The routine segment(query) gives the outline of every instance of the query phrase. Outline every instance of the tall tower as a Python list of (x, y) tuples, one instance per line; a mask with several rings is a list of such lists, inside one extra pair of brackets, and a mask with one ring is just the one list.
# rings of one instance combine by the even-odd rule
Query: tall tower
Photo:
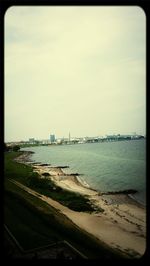
[(70, 141), (70, 131), (69, 133), (69, 143)]

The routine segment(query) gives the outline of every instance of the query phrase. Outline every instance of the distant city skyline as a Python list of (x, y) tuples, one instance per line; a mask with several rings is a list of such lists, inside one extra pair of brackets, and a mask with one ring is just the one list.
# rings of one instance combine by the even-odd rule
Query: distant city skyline
[(90, 136), (88, 135), (82, 136), (71, 136), (70, 131), (68, 136), (61, 136), (57, 137), (55, 134), (51, 134), (46, 138), (37, 138), (33, 137), (33, 136), (28, 139), (24, 139), (18, 140), (7, 141), (6, 143), (25, 142), (32, 142), (30, 143), (37, 141), (47, 141), (53, 143), (58, 141), (59, 140), (64, 140), (62, 139), (70, 141), (76, 139), (86, 139), (86, 138), (88, 139), (93, 138), (91, 139), (97, 138), (101, 139), (113, 136), (114, 137), (124, 136), (124, 137), (128, 136), (135, 137), (144, 137), (145, 139), (146, 135), (138, 134), (135, 132), (130, 133), (126, 134), (118, 134), (120, 133), (114, 134), (97, 135)]
[(46, 7), (29, 6), (13, 6), (7, 10), (5, 17), (5, 57), (4, 118), (4, 142), (27, 140), (32, 137), (36, 139), (48, 139), (50, 134), (54, 134), (57, 138), (69, 136), (69, 131), (71, 137), (97, 136), (109, 134), (131, 134), (135, 132), (140, 135), (146, 135), (146, 20), (144, 11), (138, 6), (53, 6)]

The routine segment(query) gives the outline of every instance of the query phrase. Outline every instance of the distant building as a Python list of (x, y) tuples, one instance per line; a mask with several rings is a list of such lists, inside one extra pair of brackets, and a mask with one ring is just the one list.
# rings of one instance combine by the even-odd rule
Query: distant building
[(55, 136), (56, 135), (52, 134), (50, 136), (50, 142), (53, 143), (55, 142)]
[(49, 142), (49, 140), (47, 138), (46, 140), (42, 140), (41, 143), (42, 144), (48, 144)]
[(131, 140), (131, 135), (122, 135), (118, 134), (116, 135), (107, 135), (106, 138), (107, 141), (112, 141), (127, 140)]
[(34, 144), (35, 143), (35, 139), (33, 138), (29, 138), (29, 142), (30, 144)]

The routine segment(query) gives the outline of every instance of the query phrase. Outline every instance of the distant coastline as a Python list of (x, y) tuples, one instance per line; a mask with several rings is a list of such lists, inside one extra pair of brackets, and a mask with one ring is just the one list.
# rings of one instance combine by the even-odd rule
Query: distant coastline
[(14, 145), (19, 145), (21, 148), (26, 147), (42, 146), (59, 145), (70, 145), (79, 144), (96, 143), (111, 142), (126, 141), (137, 140), (146, 139), (146, 137), (142, 135), (125, 135), (118, 134), (114, 135), (108, 135), (101, 137), (102, 136), (92, 137), (81, 137), (79, 138), (77, 137), (70, 139), (70, 137), (68, 138), (61, 138), (55, 139), (55, 136), (53, 140), (53, 141), (49, 139), (44, 140), (40, 140), (33, 138), (32, 138), (27, 141), (19, 141), (7, 142), (8, 147), (10, 147)]

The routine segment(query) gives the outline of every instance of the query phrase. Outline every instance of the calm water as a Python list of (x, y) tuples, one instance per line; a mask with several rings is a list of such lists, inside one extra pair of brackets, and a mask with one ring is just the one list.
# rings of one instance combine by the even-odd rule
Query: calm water
[(32, 160), (44, 163), (49, 163), (54, 166), (63, 165), (69, 165), (69, 170), (64, 169), (67, 172), (77, 172), (84, 175), (80, 178), (87, 182), (91, 187), (96, 189), (100, 191), (114, 191), (128, 189), (135, 189), (139, 191), (134, 195), (135, 199), (139, 201), (145, 205), (146, 199), (146, 140), (134, 140), (132, 141), (110, 142), (87, 144), (66, 145), (54, 146), (47, 146), (31, 147), (22, 150), (31, 150), (35, 152), (32, 156)]

